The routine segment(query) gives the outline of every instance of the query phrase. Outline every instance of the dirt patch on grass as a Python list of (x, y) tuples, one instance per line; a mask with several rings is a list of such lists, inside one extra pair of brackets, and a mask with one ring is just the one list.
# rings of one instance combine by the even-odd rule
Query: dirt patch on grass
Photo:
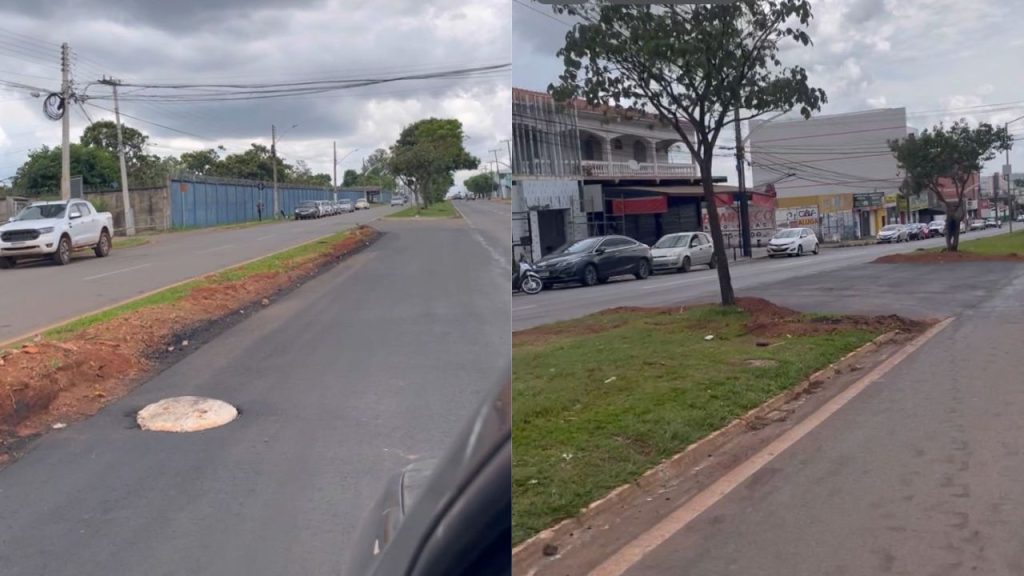
[(684, 307), (675, 306), (671, 307), (619, 307), (602, 310), (579, 320), (549, 324), (513, 332), (513, 346), (542, 346), (553, 340), (568, 336), (585, 336), (603, 333), (624, 326), (629, 321), (628, 314), (641, 314), (651, 317), (676, 315), (684, 311)]
[(1024, 262), (1024, 255), (1016, 253), (1002, 254), (982, 254), (967, 252), (948, 252), (944, 251), (934, 252), (921, 250), (909, 253), (887, 255), (878, 258), (872, 263), (889, 264), (900, 264), (904, 263), (915, 264), (936, 264), (960, 262), (990, 262), (997, 261)]
[(293, 288), (371, 243), (380, 233), (365, 225), (336, 242), (323, 252), (288, 262), (278, 270), (254, 274), (235, 280), (214, 276), (210, 282), (194, 288), (180, 300), (136, 310), (84, 329), (58, 341), (39, 338), (16, 349), (0, 351), (0, 466), (11, 456), (3, 456), (23, 444), (22, 439), (89, 416), (134, 388), (145, 376), (198, 345), (198, 341), (214, 327), (224, 328), (248, 315), (250, 310), (271, 304), (271, 299)]
[(895, 330), (907, 333), (918, 333), (931, 324), (894, 315), (880, 316), (815, 316), (805, 315), (793, 310), (779, 306), (760, 298), (741, 298), (736, 300), (738, 306), (750, 315), (746, 328), (748, 333), (763, 338), (780, 338), (827, 334), (856, 329), (877, 332), (887, 332)]

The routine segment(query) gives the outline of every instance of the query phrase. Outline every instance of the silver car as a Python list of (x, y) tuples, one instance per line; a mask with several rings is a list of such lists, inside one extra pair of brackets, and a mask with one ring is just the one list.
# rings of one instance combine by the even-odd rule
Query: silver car
[(686, 233), (676, 233), (665, 235), (651, 247), (651, 253), (654, 271), (672, 271), (687, 272), (695, 265), (707, 265), (710, 269), (715, 269), (715, 262), (713, 258), (713, 246), (710, 236), (702, 232), (688, 232)]

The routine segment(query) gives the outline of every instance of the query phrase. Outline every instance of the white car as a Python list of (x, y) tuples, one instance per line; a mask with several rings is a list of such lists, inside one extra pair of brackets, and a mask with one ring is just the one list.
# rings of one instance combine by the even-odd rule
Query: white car
[(355, 210), (361, 210), (370, 209), (369, 203), (364, 199), (358, 199), (355, 204)]
[(790, 228), (778, 231), (768, 244), (767, 251), (769, 257), (773, 258), (777, 256), (801, 256), (807, 253), (819, 254), (819, 242), (814, 231), (808, 228)]
[(715, 269), (715, 262), (713, 256), (713, 246), (710, 236), (702, 232), (671, 233), (662, 237), (651, 248), (651, 254), (653, 261), (652, 267), (654, 271), (672, 271), (687, 272), (695, 265), (706, 265), (711, 269)]
[(19, 260), (49, 258), (59, 265), (69, 265), (73, 251), (92, 249), (96, 257), (105, 257), (111, 252), (111, 239), (114, 228), (112, 215), (108, 212), (98, 212), (90, 202), (82, 200), (63, 201), (33, 203), (25, 208), (0, 228), (0, 268), (13, 268)]

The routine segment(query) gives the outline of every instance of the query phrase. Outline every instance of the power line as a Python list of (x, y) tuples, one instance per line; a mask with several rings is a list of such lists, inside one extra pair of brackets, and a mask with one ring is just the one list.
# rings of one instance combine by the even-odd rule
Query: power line
[[(125, 117), (148, 124), (196, 138), (206, 141), (211, 140), (211, 139), (207, 137), (168, 126), (140, 118), (121, 111), (120, 114)], [(85, 104), (111, 113), (115, 113), (112, 109), (106, 108), (86, 101)]]
[(521, 0), (512, 0), (516, 3), (539, 14), (548, 18), (560, 24), (569, 28), (571, 28), (575, 25), (566, 22), (531, 5)]

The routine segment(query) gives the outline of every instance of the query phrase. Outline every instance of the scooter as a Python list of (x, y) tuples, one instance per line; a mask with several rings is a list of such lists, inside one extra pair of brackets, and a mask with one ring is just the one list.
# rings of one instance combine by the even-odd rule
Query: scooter
[(543, 287), (543, 282), (539, 276), (532, 267), (527, 262), (523, 261), (519, 263), (519, 273), (513, 276), (512, 283), (513, 291), (521, 291), (527, 294), (536, 294), (542, 291)]

